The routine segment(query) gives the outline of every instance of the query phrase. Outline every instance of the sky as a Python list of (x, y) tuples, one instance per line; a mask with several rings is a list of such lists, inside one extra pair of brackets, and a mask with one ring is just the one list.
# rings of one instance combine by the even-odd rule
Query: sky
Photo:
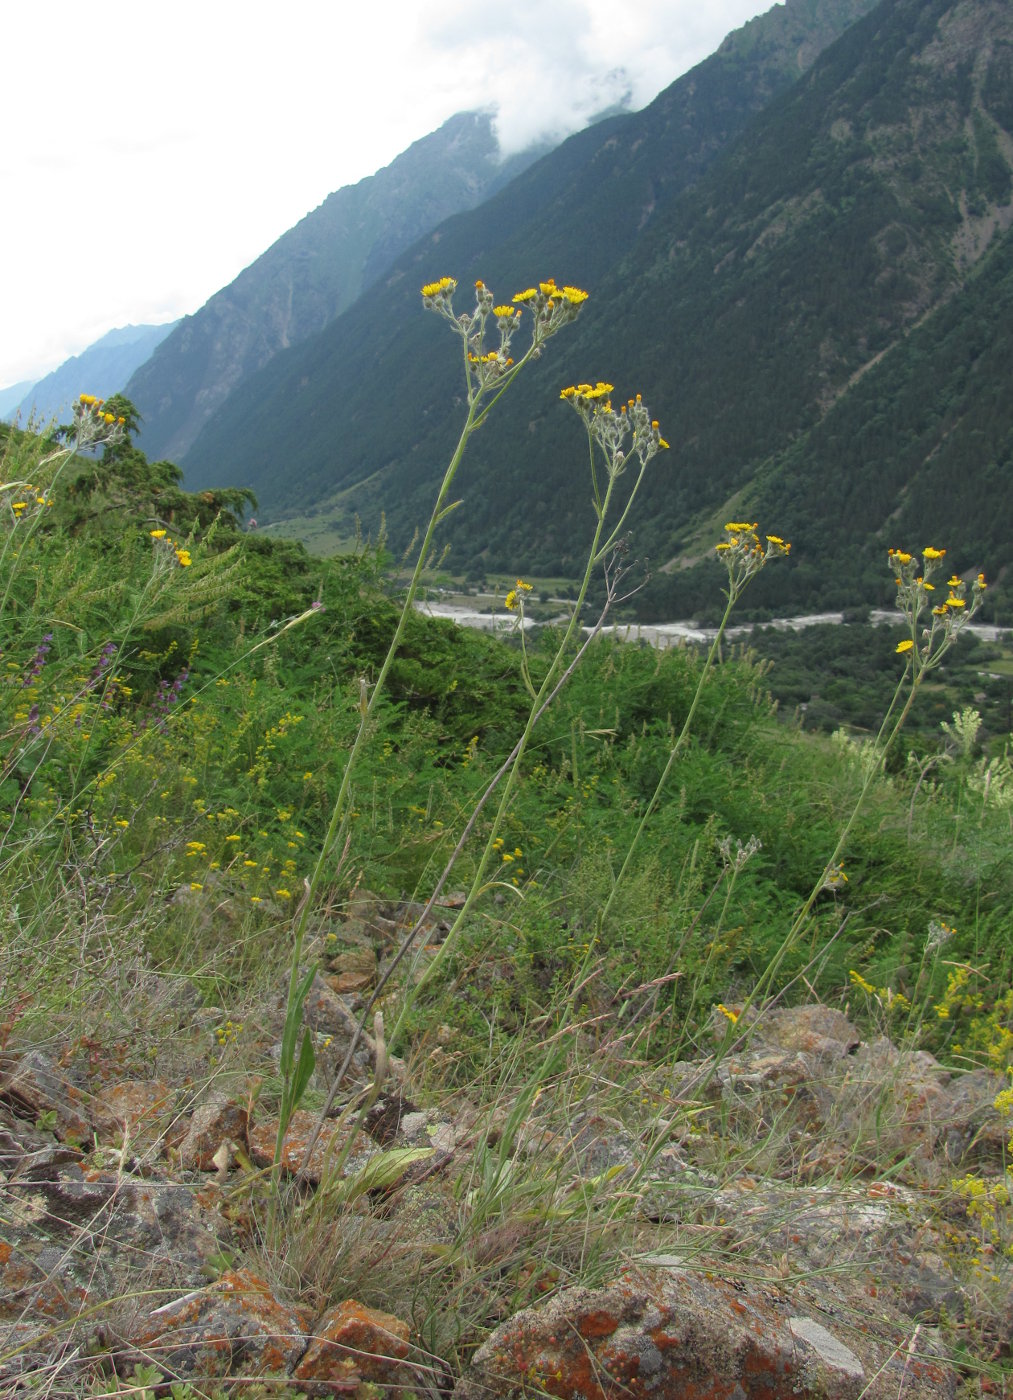
[(87, 6), (63, 0), (6, 6), (2, 31), (6, 65), (0, 92), (0, 179), (5, 211), (0, 223), (0, 387), (40, 377), (117, 326), (166, 322), (196, 310), (333, 191), (373, 173), (459, 110), (496, 109), (498, 138), (506, 154), (546, 135), (563, 137), (627, 93), (635, 110), (716, 48), (725, 34), (770, 6), (757, 0), (604, 0), (513, 0), (494, 6), (467, 0), (287, 0), (281, 7), (236, 0), (94, 0)]

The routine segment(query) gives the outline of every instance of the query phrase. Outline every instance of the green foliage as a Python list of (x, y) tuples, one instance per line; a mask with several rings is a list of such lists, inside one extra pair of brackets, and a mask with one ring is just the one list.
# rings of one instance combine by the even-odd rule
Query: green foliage
[[(285, 542), (209, 528), (193, 536), (187, 568), (149, 531), (142, 461), (135, 516), (125, 502), (119, 531), (63, 514), (62, 475), (44, 486), (46, 442), (9, 435), (3, 476), (55, 502), (6, 515), (2, 542), (6, 629), (0, 845), (8, 902), (7, 982), (47, 999), (75, 955), (52, 928), (42, 963), (27, 931), (45, 920), (69, 868), (103, 895), (108, 912), (142, 930), (148, 958), (194, 977), (220, 1000), (258, 976), (277, 981), (276, 930), (290, 919), (311, 869), (360, 719), (358, 677), (374, 675), (395, 621), (379, 555), (367, 553), (322, 564)], [(501, 823), (482, 815), (454, 880), (468, 880), (483, 844), (492, 839), (495, 868), (441, 980), (466, 976), (466, 990), (439, 1012), (461, 1027), (460, 1074), (487, 1044), (489, 1015), (505, 1041), (594, 971), (579, 1001), (589, 1015), (666, 1016), (669, 1030), (653, 1033), (658, 1054), (674, 1035), (696, 1035), (714, 1002), (748, 986), (775, 952), (855, 803), (863, 781), (859, 749), (802, 732), (771, 708), (771, 684), (791, 700), (817, 671), (837, 678), (839, 691), (818, 685), (858, 733), (883, 711), (878, 677), (897, 675), (896, 638), (886, 629), (841, 628), (753, 639), (779, 648), (775, 667), (734, 650), (710, 674), (694, 730), (603, 927), (598, 915), (691, 705), (704, 662), (689, 648), (664, 652), (599, 640), (536, 731)], [(929, 921), (942, 919), (957, 929), (949, 954), (1000, 974), (1007, 958), (1004, 915), (1011, 892), (1007, 766), (985, 723), (966, 762), (944, 758), (950, 741), (940, 728), (982, 669), (982, 653), (956, 650), (945, 690), (926, 696), (923, 730), (873, 785), (846, 851), (848, 887), (821, 895), (784, 970), (832, 998), (856, 966), (878, 984), (910, 989)], [(347, 859), (330, 897), (360, 881), (393, 898), (427, 893), (477, 798), (507, 752), (528, 706), (518, 653), (503, 643), (415, 615), (352, 786)], [(554, 647), (548, 635), (527, 663), (537, 685)], [(960, 1010), (932, 1025), (932, 1045), (958, 1034)], [(739, 869), (734, 853), (755, 837), (760, 844)], [(205, 908), (228, 912), (205, 924)]]

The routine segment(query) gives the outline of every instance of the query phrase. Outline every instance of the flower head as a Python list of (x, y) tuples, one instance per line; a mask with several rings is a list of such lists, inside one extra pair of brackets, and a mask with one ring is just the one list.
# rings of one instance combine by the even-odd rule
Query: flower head
[(447, 275), (434, 282), (426, 284), (421, 288), (421, 294), (425, 300), (433, 300), (440, 298), (450, 298), (457, 285), (456, 280)]

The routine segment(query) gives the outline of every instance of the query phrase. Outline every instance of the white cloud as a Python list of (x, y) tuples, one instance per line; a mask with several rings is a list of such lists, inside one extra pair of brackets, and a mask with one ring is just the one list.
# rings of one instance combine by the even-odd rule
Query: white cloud
[(621, 15), (604, 0), (515, 0), (508, 6), (477, 7), (472, 0), (375, 0), (371, 6), (322, 6), (314, 0), (291, 0), (281, 9), (240, 0), (176, 0), (172, 6), (138, 4), (135, 0), (95, 0), (86, 10), (68, 0), (52, 0), (5, 15), (5, 77), (0, 93), (0, 126), (8, 135), (0, 152), (6, 216), (0, 228), (4, 307), (0, 330), (0, 385), (42, 374), (116, 325), (165, 320), (196, 309), (333, 190), (372, 173), (456, 111), (494, 106), (502, 144), (516, 150), (542, 135), (562, 136), (582, 126), (593, 113), (631, 93), (633, 107), (642, 106), (761, 6), (763, 0), (729, 0), (701, 7), (690, 0), (627, 0)]

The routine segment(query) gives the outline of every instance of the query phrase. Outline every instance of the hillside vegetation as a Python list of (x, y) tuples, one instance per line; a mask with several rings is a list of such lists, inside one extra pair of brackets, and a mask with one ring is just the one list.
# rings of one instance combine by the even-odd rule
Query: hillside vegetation
[[(952, 1222), (949, 1268), (977, 1300), (956, 1331), (936, 1307), (928, 1356), (973, 1383), (1002, 1384), (1010, 1200), (992, 1166), (932, 1167), (880, 1115), (853, 1152), (837, 1156), (785, 1126), (786, 1103), (756, 1120), (707, 1095), (748, 1051), (752, 1025), (776, 1003), (826, 1002), (910, 1052), (931, 1051), (957, 1073), (975, 1071), (999, 1110), (1013, 1047), (1010, 998), (1013, 775), (1007, 754), (980, 748), (978, 718), (965, 706), (927, 751), (909, 758), (903, 722), (983, 593), (935, 549), (893, 556), (887, 576), (901, 600), (904, 637), (889, 653), (897, 685), (877, 740), (809, 735), (777, 716), (756, 661), (591, 641), (577, 660), (574, 628), (523, 648), (422, 618), (390, 593), (381, 549), (326, 560), (240, 529), (241, 491), (182, 492), (176, 470), (132, 446), (133, 404), (81, 402), (69, 443), (7, 432), (0, 494), (5, 748), (0, 787), (3, 940), (0, 991), (4, 1075), (0, 1108), (25, 1116), (28, 1054), (44, 1052), (98, 1096), (157, 1076), (191, 1105), (222, 1086), (279, 1132), (264, 1169), (219, 1136), (214, 1161), (166, 1130), (191, 1184), (215, 1171), (234, 1242), (205, 1266), (227, 1282), (252, 1267), (290, 1304), (320, 1309), (355, 1297), (410, 1318), (430, 1393), (447, 1393), (500, 1322), (649, 1249), (670, 1251), (688, 1227), (651, 1203), (657, 1165), (672, 1142), (700, 1155), (693, 1219), (710, 1268), (742, 1269), (744, 1236), (720, 1245), (711, 1203), (720, 1182), (825, 1183), (844, 1193), (860, 1172), (928, 1189)], [(667, 445), (639, 400), (615, 410), (602, 385), (584, 385), (559, 406), (569, 469), (598, 504), (587, 570), (615, 600), (628, 578), (624, 531), (643, 529), (642, 506), (620, 519), (612, 487), (664, 470)], [(365, 1176), (351, 1176), (347, 1150), (317, 1195), (285, 1176), (286, 1127), (332, 1106), (356, 1135), (389, 1075), (429, 1113), (462, 1113), (475, 1151), (441, 1158), (446, 1185), (424, 1195), (432, 1144), (383, 1150)], [(21, 1314), (0, 1363), (37, 1394), (124, 1394), (186, 1375), (203, 1395), (220, 1383), (175, 1361), (144, 1370), (153, 1353), (79, 1310), (41, 1333)], [(548, 338), (577, 318), (583, 293), (546, 285), (524, 297), (536, 340), (510, 363), (474, 330), (509, 345), (514, 318), (480, 288), (464, 322), (444, 281), (426, 288), (426, 301), (477, 354), (465, 376), (464, 431), (443, 488), (490, 407), (497, 436), (516, 442), (527, 434), (496, 401)], [(610, 1157), (570, 1186), (564, 1168), (543, 1169), (537, 1143), (563, 1131), (585, 1099), (651, 1150), (632, 1178)], [(716, 532), (729, 607), (754, 584), (787, 573), (788, 543), (731, 521)], [(319, 1025), (318, 968), (330, 968), (370, 1048), (348, 1084)], [(139, 1180), (129, 1155), (69, 1129), (55, 1107), (38, 1113), (34, 1133), (55, 1132), (98, 1183), (118, 1159), (121, 1184)], [(384, 1212), (429, 1198), (430, 1216), (394, 1215), (401, 1251)], [(769, 1262), (755, 1242), (748, 1269), (761, 1278)], [(421, 907), (443, 887), (439, 925)], [(509, 602), (523, 616), (526, 585), (519, 579)], [(99, 461), (73, 455), (88, 440), (102, 449)], [(446, 329), (418, 313), (432, 343)], [(357, 1372), (344, 1388), (376, 1394)]]

